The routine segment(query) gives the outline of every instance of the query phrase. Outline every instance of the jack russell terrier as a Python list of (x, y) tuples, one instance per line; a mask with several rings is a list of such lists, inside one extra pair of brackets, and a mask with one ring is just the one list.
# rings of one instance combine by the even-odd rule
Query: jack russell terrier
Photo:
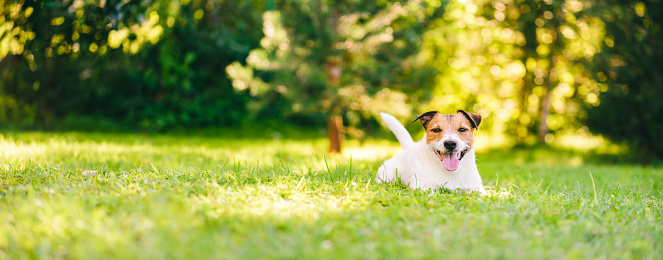
[(451, 190), (460, 189), (468, 193), (479, 192), (483, 197), (486, 193), (475, 162), (474, 141), (473, 134), (481, 122), (481, 115), (458, 110), (456, 114), (441, 114), (437, 111), (430, 111), (417, 116), (413, 122), (419, 120), (425, 130), (425, 137), (420, 141), (415, 143), (403, 125), (394, 117), (385, 113), (380, 113), (386, 125), (395, 135), (404, 150), (392, 158), (385, 161), (378, 170), (377, 182), (394, 182), (398, 180), (413, 189), (426, 189), (435, 190), (441, 187)]

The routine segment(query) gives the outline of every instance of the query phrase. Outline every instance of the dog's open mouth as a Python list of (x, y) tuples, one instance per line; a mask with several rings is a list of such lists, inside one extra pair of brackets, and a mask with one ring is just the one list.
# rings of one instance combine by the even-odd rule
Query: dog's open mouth
[(437, 156), (442, 162), (443, 166), (448, 170), (450, 171), (454, 171), (459, 167), (460, 161), (463, 158), (467, 151), (467, 149), (460, 152), (461, 153), (457, 152), (443, 153), (435, 148), (435, 152)]

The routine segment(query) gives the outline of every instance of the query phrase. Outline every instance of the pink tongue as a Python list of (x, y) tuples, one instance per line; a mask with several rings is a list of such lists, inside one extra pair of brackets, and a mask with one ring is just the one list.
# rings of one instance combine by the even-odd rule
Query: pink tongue
[(459, 160), (457, 156), (457, 153), (440, 153), (442, 154), (438, 154), (438, 159), (439, 157), (441, 161), (442, 159), (442, 163), (445, 168), (450, 171), (455, 171), (459, 166)]

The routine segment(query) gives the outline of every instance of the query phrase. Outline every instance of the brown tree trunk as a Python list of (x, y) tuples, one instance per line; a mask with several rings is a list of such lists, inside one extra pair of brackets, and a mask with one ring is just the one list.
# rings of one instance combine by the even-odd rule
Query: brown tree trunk
[(328, 126), (330, 145), (329, 149), (330, 153), (341, 153), (342, 144), (344, 137), (344, 130), (343, 121), (341, 116), (332, 116), (329, 122)]
[[(338, 115), (340, 113), (339, 109), (337, 105), (333, 105), (330, 107), (331, 115), (328, 126), (329, 139), (330, 143), (330, 153), (341, 153), (342, 149), (342, 145), (344, 134), (344, 129), (342, 117)], [(330, 57), (327, 61), (325, 68), (327, 73), (329, 86), (336, 87), (340, 84), (340, 82), (342, 71), (340, 64), (340, 57)]]

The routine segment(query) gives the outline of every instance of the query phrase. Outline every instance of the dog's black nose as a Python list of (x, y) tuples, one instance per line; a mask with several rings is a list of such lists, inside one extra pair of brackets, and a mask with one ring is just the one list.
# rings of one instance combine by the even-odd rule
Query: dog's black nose
[(455, 141), (446, 141), (443, 143), (445, 148), (450, 151), (455, 149), (457, 144), (456, 143)]

